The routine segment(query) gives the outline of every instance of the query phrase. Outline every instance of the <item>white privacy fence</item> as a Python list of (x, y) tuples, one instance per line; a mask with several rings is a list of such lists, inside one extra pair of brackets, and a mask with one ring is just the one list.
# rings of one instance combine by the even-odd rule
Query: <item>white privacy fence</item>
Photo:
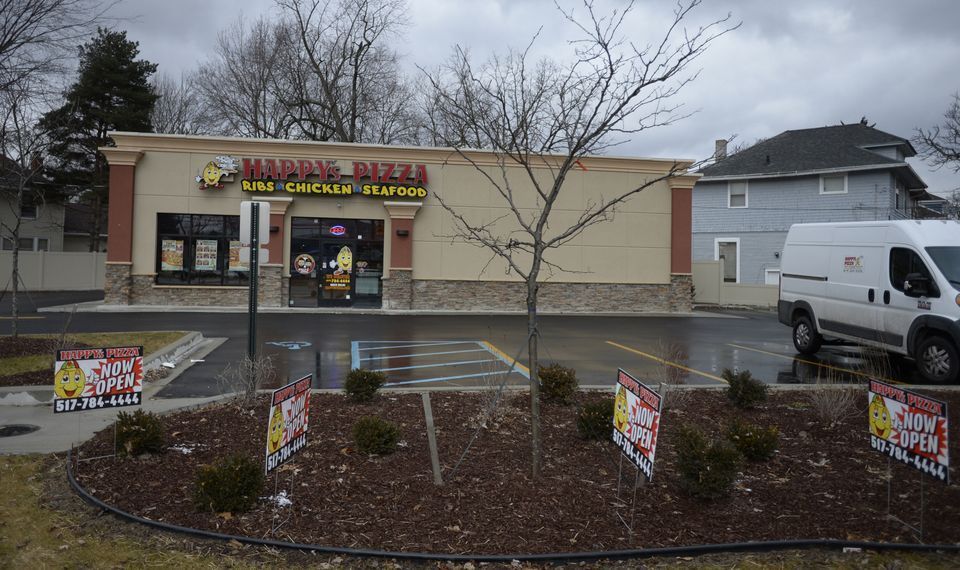
[(696, 261), (692, 263), (693, 277), (693, 282), (695, 289), (695, 303), (700, 304), (728, 305), (766, 307), (776, 307), (779, 296), (779, 287), (775, 285), (763, 285), (728, 283), (723, 281), (723, 260), (718, 261)]
[[(28, 252), (20, 251), (19, 256), (19, 269), (22, 281), (20, 287), (29, 291), (103, 290), (104, 284), (106, 253), (72, 252)], [(12, 272), (12, 252), (3, 250), (0, 254), (0, 291), (9, 290), (12, 286), (11, 280)]]

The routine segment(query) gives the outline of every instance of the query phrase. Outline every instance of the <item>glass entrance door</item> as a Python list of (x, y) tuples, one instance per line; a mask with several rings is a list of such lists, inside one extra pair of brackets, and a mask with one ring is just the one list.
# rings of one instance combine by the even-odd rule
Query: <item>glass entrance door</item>
[(321, 305), (351, 305), (355, 294), (354, 265), (354, 258), (356, 254), (356, 241), (337, 240), (337, 241), (321, 241), (320, 294)]

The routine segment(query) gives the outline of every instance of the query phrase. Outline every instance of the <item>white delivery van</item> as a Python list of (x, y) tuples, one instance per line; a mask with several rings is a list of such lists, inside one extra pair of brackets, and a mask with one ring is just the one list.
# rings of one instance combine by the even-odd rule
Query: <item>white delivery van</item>
[(914, 358), (923, 377), (931, 383), (956, 383), (960, 366), (960, 221), (928, 220), (895, 221), (810, 224), (795, 224), (790, 228), (782, 255), (779, 309), (779, 322), (792, 327), (794, 346), (803, 354), (816, 353), (825, 340), (849, 341), (880, 348)]

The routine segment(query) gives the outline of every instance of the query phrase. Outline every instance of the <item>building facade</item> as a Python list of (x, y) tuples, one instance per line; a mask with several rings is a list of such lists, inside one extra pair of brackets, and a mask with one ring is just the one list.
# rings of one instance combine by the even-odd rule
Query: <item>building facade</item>
[(926, 186), (905, 160), (917, 154), (908, 141), (862, 123), (788, 131), (726, 157), (725, 142), (719, 140), (716, 164), (702, 170), (703, 177), (696, 184), (693, 199), (693, 260), (724, 260), (724, 282), (748, 284), (779, 284), (780, 256), (790, 225), (797, 223), (891, 220), (918, 217), (918, 201), (935, 198), (926, 192)]
[[(251, 199), (266, 203), (270, 209), (269, 258), (261, 264), (260, 303), (266, 306), (315, 307), (379, 307), (398, 310), (439, 310), (508, 311), (525, 309), (525, 286), (518, 277), (488, 251), (455, 238), (454, 218), (439, 202), (437, 195), (460, 215), (508, 230), (509, 209), (480, 170), (498, 175), (515, 185), (516, 207), (522, 212), (539, 206), (523, 169), (502, 165), (492, 153), (471, 150), (465, 157), (449, 149), (128, 133), (112, 133), (116, 146), (101, 149), (110, 164), (109, 231), (105, 294), (106, 304), (213, 306), (244, 306), (248, 295), (249, 269), (240, 240), (240, 203)], [(550, 312), (600, 312), (688, 311), (692, 303), (690, 268), (691, 195), (695, 174), (660, 181), (617, 208), (612, 220), (588, 228), (583, 234), (547, 256), (552, 263), (566, 270), (543, 273), (539, 309)], [(586, 159), (569, 176), (551, 219), (568, 225), (593, 201), (666, 174), (677, 160), (597, 157)]]

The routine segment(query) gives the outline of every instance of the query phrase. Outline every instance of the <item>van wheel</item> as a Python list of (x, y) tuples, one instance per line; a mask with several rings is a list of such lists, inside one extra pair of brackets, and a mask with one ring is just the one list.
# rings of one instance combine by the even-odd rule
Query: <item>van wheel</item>
[(805, 355), (810, 355), (815, 353), (820, 349), (823, 339), (821, 335), (816, 331), (809, 318), (805, 315), (799, 317), (794, 321), (793, 328), (793, 342), (797, 351)]
[(960, 357), (957, 350), (950, 341), (941, 336), (931, 335), (922, 341), (916, 351), (916, 359), (920, 373), (928, 382), (936, 384), (944, 384), (956, 382), (960, 368)]

